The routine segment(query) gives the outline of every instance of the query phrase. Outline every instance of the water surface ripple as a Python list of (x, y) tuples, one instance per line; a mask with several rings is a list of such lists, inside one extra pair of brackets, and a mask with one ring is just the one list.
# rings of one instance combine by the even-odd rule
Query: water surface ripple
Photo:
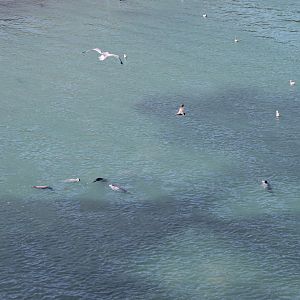
[[(300, 222), (299, 123), (299, 34), (300, 6), (294, 1), (287, 0), (284, 6), (277, 1), (189, 1), (185, 0), (147, 1), (41, 1), (25, 0), (20, 2), (0, 1), (1, 70), (0, 151), (0, 204), (0, 299), (298, 299), (300, 277), (299, 228)], [(98, 62), (96, 53), (83, 51), (94, 47), (129, 56), (124, 66), (113, 60)], [(106, 183), (92, 182), (98, 176), (128, 189), (128, 194), (113, 192)], [(187, 115), (182, 118), (175, 115), (180, 103), (185, 103)], [(259, 185), (264, 178), (271, 182), (272, 191), (265, 190)], [(35, 190), (31, 186), (49, 184), (54, 190)], [(81, 181), (73, 184), (64, 183), (63, 179), (80, 177)], [(275, 119), (275, 110), (280, 110), (281, 118)], [(293, 88), (289, 84), (291, 78), (298, 83)]]

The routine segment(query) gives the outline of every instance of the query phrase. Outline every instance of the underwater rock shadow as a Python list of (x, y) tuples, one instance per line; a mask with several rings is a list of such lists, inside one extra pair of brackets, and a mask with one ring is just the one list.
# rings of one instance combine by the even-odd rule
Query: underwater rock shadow
[[(278, 261), (278, 264), (288, 265), (290, 269), (299, 272), (300, 268), (300, 243), (294, 232), (290, 235), (286, 235), (286, 230), (291, 231), (290, 224), (299, 223), (300, 221), (296, 216), (288, 214), (278, 215), (260, 215), (256, 217), (238, 219), (233, 221), (224, 219), (217, 216), (211, 212), (212, 204), (218, 200), (212, 195), (192, 202), (188, 200), (179, 201), (167, 196), (163, 199), (156, 199), (150, 203), (146, 203), (134, 207), (132, 203), (118, 204), (112, 209), (108, 203), (106, 205), (107, 209), (115, 212), (119, 221), (115, 224), (115, 229), (110, 238), (112, 243), (116, 248), (121, 247), (123, 252), (129, 257), (136, 255), (134, 250), (132, 253), (132, 249), (137, 249), (141, 246), (146, 249), (155, 249), (156, 245), (161, 244), (166, 237), (183, 233), (188, 230), (207, 229), (215, 234), (221, 240), (225, 242), (236, 251), (244, 251), (256, 254), (262, 259), (265, 257), (279, 258), (284, 257), (284, 261)], [(125, 238), (133, 246), (129, 249), (123, 248), (125, 244), (117, 242)]]
[[(163, 247), (167, 237), (183, 234), (190, 229), (194, 231), (208, 229), (235, 251), (250, 251), (257, 256), (259, 261), (272, 256), (272, 260), (282, 256), (286, 257), (285, 261), (277, 260), (277, 265), (289, 270), (295, 274), (299, 274), (299, 242), (297, 238), (284, 237), (287, 223), (300, 222), (298, 217), (291, 215), (273, 216), (267, 215), (231, 221), (218, 217), (211, 212), (212, 205), (219, 201), (215, 195), (211, 194), (197, 200), (179, 200), (169, 196), (160, 197), (150, 202), (138, 203), (108, 203), (97, 205), (93, 201), (96, 211), (83, 209), (75, 221), (72, 217), (64, 218), (66, 226), (53, 227), (51, 231), (40, 232), (39, 226), (33, 226), (31, 232), (19, 232), (13, 239), (20, 239), (30, 252), (44, 258), (41, 270), (35, 263), (31, 269), (35, 274), (36, 285), (43, 290), (45, 273), (47, 273), (47, 285), (55, 285), (62, 281), (61, 274), (73, 275), (63, 279), (62, 293), (68, 291), (70, 287), (80, 284), (78, 292), (82, 295), (87, 295), (89, 299), (96, 299), (101, 295), (108, 298), (117, 298), (122, 294), (131, 294), (131, 299), (139, 299), (142, 295), (144, 299), (152, 299), (154, 294), (160, 299), (175, 299), (170, 296), (173, 291), (169, 291), (161, 285), (158, 279), (149, 280), (149, 273), (139, 272), (136, 266), (142, 266), (144, 259), (153, 255)], [(22, 249), (9, 249), (17, 243), (13, 243), (7, 250), (16, 255), (10, 266), (11, 270), (18, 269), (23, 261)], [(31, 276), (25, 276), (29, 279), (22, 285), (29, 290), (32, 286)], [(57, 211), (56, 221), (60, 219), (67, 211)], [(38, 219), (33, 224), (39, 225), (42, 220)], [(185, 298), (178, 290), (178, 298)], [(78, 209), (78, 204), (74, 204), (73, 210)], [(26, 208), (36, 204), (27, 203)], [(57, 254), (46, 255), (49, 251)], [(41, 273), (40, 280), (36, 276)], [(98, 289), (94, 286), (104, 287)], [(18, 229), (22, 229), (21, 223)], [(268, 238), (272, 233), (272, 239)], [(31, 261), (26, 260), (27, 265)]]

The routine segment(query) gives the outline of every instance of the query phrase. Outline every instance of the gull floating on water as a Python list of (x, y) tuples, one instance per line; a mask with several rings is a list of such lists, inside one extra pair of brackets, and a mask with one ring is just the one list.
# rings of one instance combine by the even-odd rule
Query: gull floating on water
[(239, 41), (236, 36), (234, 40), (235, 43), (239, 42)]
[(80, 180), (80, 178), (71, 178), (69, 179), (65, 179), (64, 182), (71, 182), (69, 183), (75, 182), (79, 182)]
[(47, 185), (43, 186), (32, 186), (32, 188), (39, 189), (48, 189), (53, 190), (53, 188), (49, 186), (45, 186)]
[(207, 18), (207, 14), (203, 14), (203, 18)]
[(181, 104), (179, 108), (177, 113), (175, 114), (181, 116), (183, 115), (184, 117), (186, 115), (185, 111), (184, 104)]
[[(82, 53), (86, 53), (90, 51), (95, 51), (100, 54), (98, 57), (99, 60), (102, 61), (103, 61), (108, 58), (111, 57), (117, 58), (122, 65), (123, 63), (123, 62), (119, 55), (110, 53), (110, 52), (105, 51), (104, 53), (100, 48), (95, 48), (93, 49), (87, 50), (82, 52)], [(125, 59), (127, 59), (127, 55), (125, 54), (123, 55)]]
[(277, 119), (278, 118), (280, 117), (280, 114), (278, 110), (277, 109), (275, 114)]
[(93, 183), (101, 181), (104, 182), (108, 181), (107, 180), (107, 179), (100, 177), (96, 178), (93, 182)]
[(290, 87), (291, 86), (293, 86), (297, 83), (293, 80), (289, 80)]
[(270, 184), (267, 180), (262, 180), (261, 185), (262, 187), (270, 192), (272, 192), (272, 188)]
[(109, 184), (109, 186), (112, 190), (117, 191), (123, 192), (125, 193), (129, 192), (127, 190), (117, 185), (113, 184)]

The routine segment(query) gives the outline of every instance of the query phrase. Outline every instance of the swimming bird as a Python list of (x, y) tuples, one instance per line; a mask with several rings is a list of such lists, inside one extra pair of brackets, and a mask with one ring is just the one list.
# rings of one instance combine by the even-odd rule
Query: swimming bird
[(49, 186), (32, 186), (32, 188), (39, 189), (48, 189), (53, 190), (53, 188)]
[(71, 182), (69, 183), (75, 182), (79, 182), (80, 180), (80, 178), (71, 178), (69, 179), (65, 179), (64, 182)]
[(293, 80), (289, 80), (290, 87), (291, 86), (293, 86), (297, 83)]
[(269, 191), (273, 190), (272, 189), (270, 183), (266, 180), (262, 180), (261, 186)]
[(207, 18), (207, 14), (203, 14), (203, 16), (202, 14), (203, 18)]
[(278, 110), (276, 110), (276, 114), (275, 112), (276, 118), (279, 118), (281, 116)]
[(99, 177), (101, 178), (97, 178), (92, 182), (97, 182), (100, 181), (104, 182), (108, 181), (104, 178)]
[(234, 40), (235, 43), (239, 42), (239, 41), (236, 36)]
[(113, 184), (109, 184), (109, 186), (112, 190), (117, 191), (123, 192), (125, 193), (129, 192), (127, 190), (117, 185)]
[(181, 115), (185, 116), (185, 111), (184, 104), (181, 104), (179, 108), (177, 113), (175, 114), (178, 115), (183, 116)]
[(90, 51), (95, 51), (100, 54), (98, 57), (99, 60), (102, 61), (103, 61), (108, 58), (111, 57), (117, 58), (122, 65), (123, 63), (123, 62), (119, 55), (113, 54), (109, 52), (105, 51), (104, 53), (100, 48), (96, 48), (88, 50), (82, 52), (82, 53), (86, 53)]

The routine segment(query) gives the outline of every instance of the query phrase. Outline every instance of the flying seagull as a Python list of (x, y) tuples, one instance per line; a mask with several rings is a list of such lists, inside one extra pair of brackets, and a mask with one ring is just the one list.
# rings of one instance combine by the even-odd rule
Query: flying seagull
[[(113, 54), (109, 52), (105, 51), (104, 53), (101, 49), (97, 48), (95, 48), (93, 49), (87, 50), (82, 52), (82, 53), (86, 53), (90, 51), (95, 51), (100, 54), (98, 57), (99, 60), (102, 61), (103, 61), (108, 58), (111, 57), (117, 58), (120, 62), (122, 65), (123, 63), (123, 62), (120, 57), (119, 55)], [(124, 58), (128, 57), (125, 54), (124, 53)]]

